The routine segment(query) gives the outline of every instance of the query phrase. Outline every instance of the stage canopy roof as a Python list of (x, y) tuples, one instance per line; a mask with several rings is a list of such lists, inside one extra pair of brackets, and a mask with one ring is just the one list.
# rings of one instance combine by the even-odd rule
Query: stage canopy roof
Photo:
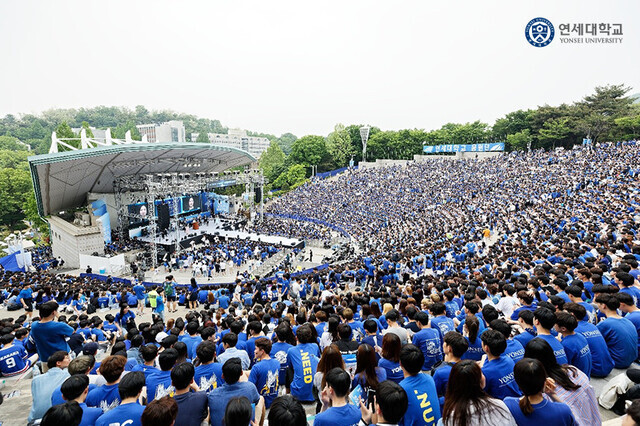
[(251, 164), (257, 159), (247, 152), (236, 148), (219, 146), (203, 143), (173, 143), (138, 143), (104, 146), (33, 156), (28, 158), (39, 212), (41, 216), (47, 216), (64, 210), (81, 206), (85, 201), (87, 192), (104, 193), (114, 193), (114, 178), (122, 176), (141, 175), (163, 173), (179, 173), (220, 172), (233, 167)]

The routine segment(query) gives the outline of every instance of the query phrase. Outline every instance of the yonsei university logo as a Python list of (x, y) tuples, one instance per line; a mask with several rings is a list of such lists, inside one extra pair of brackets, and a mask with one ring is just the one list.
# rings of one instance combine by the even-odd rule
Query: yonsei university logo
[(551, 22), (544, 18), (539, 17), (533, 19), (526, 25), (525, 34), (527, 41), (532, 45), (536, 47), (543, 47), (548, 45), (553, 40), (555, 32), (554, 28)]

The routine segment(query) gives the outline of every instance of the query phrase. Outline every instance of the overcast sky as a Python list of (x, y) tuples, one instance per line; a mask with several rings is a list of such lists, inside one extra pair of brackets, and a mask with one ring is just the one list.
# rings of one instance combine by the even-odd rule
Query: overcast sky
[[(633, 87), (632, 93), (640, 93), (640, 4), (637, 0), (493, 1), (462, 0), (454, 1), (270, 1), (39, 1), (7, 0), (0, 2), (0, 115), (40, 112), (51, 107), (75, 108), (102, 105), (134, 106), (141, 104), (150, 109), (167, 109), (219, 120), (225, 125), (280, 135), (285, 132), (327, 135), (336, 123), (353, 124), (367, 123), (388, 130), (408, 128), (435, 129), (448, 122), (492, 121), (515, 109), (575, 102), (601, 84), (622, 83)], [(623, 23), (622, 44), (560, 44), (558, 26), (562, 23)], [(549, 19), (556, 28), (556, 39), (543, 49), (528, 45), (523, 32), (528, 21), (538, 16)]]

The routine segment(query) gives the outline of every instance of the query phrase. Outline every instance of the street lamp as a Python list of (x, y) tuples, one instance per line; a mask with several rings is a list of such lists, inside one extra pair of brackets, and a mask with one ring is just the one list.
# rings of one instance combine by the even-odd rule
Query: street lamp
[(362, 160), (366, 162), (366, 153), (367, 143), (370, 131), (370, 127), (368, 126), (364, 126), (360, 128), (360, 133), (363, 146), (363, 153)]

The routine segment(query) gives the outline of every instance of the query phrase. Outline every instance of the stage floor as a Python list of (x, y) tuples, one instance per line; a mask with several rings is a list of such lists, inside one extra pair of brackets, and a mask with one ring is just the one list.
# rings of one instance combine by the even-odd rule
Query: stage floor
[[(165, 237), (158, 236), (155, 240), (156, 244), (170, 245), (174, 245), (177, 238), (182, 241), (204, 234), (214, 235), (218, 234), (221, 237), (235, 239), (239, 239), (255, 241), (260, 241), (272, 244), (280, 244), (289, 247), (299, 245), (303, 240), (282, 237), (236, 231), (227, 231), (222, 228), (222, 224), (210, 220), (208, 224), (201, 223), (199, 229), (195, 230), (188, 227), (187, 231), (181, 230), (177, 234), (174, 230)], [(152, 242), (152, 238), (149, 236), (136, 237), (141, 241)]]

